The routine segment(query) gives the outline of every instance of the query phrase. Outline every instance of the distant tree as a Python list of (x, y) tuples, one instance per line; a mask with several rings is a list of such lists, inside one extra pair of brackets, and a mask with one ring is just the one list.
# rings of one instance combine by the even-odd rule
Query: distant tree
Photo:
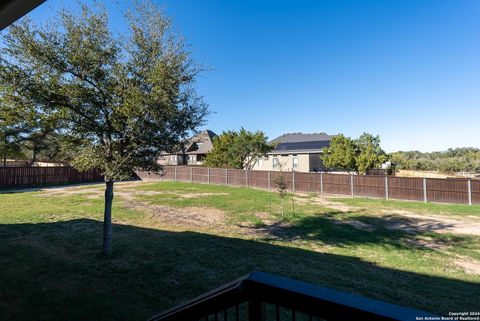
[(13, 25), (3, 36), (0, 61), (0, 86), (7, 89), (9, 103), (18, 107), (28, 105), (38, 114), (55, 117), (58, 121), (58, 132), (77, 145), (72, 150), (72, 165), (81, 170), (97, 169), (104, 175), (106, 184), (105, 195), (103, 255), (111, 254), (111, 215), (114, 181), (129, 178), (135, 168), (156, 171), (160, 169), (157, 160), (162, 151), (173, 152), (182, 137), (202, 124), (208, 110), (202, 98), (197, 95), (193, 85), (201, 68), (191, 60), (189, 51), (181, 39), (172, 31), (171, 22), (156, 5), (149, 2), (136, 3), (125, 16), (129, 31), (122, 36), (109, 30), (108, 14), (102, 6), (89, 7), (82, 4), (80, 14), (64, 9), (56, 15), (56, 19), (40, 26), (27, 19)]
[(363, 133), (359, 138), (354, 141), (356, 148), (356, 156), (355, 163), (356, 171), (361, 174), (366, 174), (369, 169), (377, 168), (388, 159), (386, 154), (380, 146), (380, 136), (374, 136), (368, 133)]
[(351, 138), (347, 137), (342, 134), (332, 137), (330, 147), (324, 149), (323, 163), (325, 167), (330, 168), (336, 168), (343, 169), (349, 171), (356, 171), (356, 158), (357, 152), (356, 147), (354, 142)]
[(213, 150), (207, 154), (205, 162), (206, 166), (217, 167), (228, 167), (244, 169), (252, 169), (258, 158), (267, 156), (266, 155), (275, 147), (267, 143), (267, 137), (262, 131), (251, 132), (241, 128), (240, 132), (232, 131), (224, 132), (220, 135), (214, 138), (213, 145)]

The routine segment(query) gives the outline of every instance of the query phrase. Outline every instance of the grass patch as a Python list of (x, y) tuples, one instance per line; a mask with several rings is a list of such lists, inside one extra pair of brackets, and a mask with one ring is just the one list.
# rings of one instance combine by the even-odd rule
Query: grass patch
[[(383, 208), (383, 202), (344, 203), (348, 201), (362, 202), (362, 199), (335, 200), (344, 204), (359, 206), (360, 210), (344, 212), (314, 204), (314, 195), (298, 195), (293, 214), (290, 193), (286, 199), (287, 216), (281, 217), (281, 203), (276, 193), (251, 189), (172, 182), (160, 182), (117, 188), (121, 193), (131, 192), (132, 198), (123, 198), (119, 192), (114, 201), (113, 256), (107, 260), (100, 257), (102, 233), (103, 198), (90, 198), (91, 193), (46, 196), (44, 191), (0, 194), (0, 285), (0, 320), (26, 320), (33, 315), (39, 320), (144, 320), (156, 313), (256, 269), (279, 274), (385, 301), (439, 313), (474, 310), (480, 293), (480, 277), (466, 272), (452, 262), (460, 255), (471, 260), (480, 260), (480, 238), (472, 236), (434, 233), (430, 231), (390, 230), (386, 221), (373, 213)], [(179, 208), (184, 207), (214, 208), (226, 212), (227, 220), (221, 228), (212, 226), (207, 229), (194, 225), (171, 227), (164, 225), (152, 214), (131, 206), (133, 202)], [(440, 209), (427, 206), (445, 206), (440, 204), (419, 204), (423, 206), (418, 212), (435, 214)], [(387, 203), (393, 209), (404, 209), (405, 202)], [(440, 212), (461, 216), (460, 210), (454, 211), (449, 207)], [(238, 226), (246, 222), (252, 226), (246, 228)]]

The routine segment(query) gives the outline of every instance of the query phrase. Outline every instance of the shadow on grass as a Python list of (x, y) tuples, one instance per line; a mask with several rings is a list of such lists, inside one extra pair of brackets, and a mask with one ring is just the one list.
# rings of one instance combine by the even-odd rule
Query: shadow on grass
[[(409, 218), (393, 215), (378, 217), (363, 215), (350, 215), (340, 211), (330, 211), (317, 215), (292, 218), (290, 224), (279, 222), (263, 227), (262, 231), (276, 239), (280, 239), (286, 241), (298, 239), (317, 241), (323, 244), (338, 246), (365, 245), (380, 245), (389, 246), (399, 249), (411, 249), (418, 237), (431, 237), (434, 233), (453, 227), (447, 223)], [(469, 238), (460, 236), (435, 234), (436, 242), (417, 244), (420, 248), (433, 249), (443, 246), (452, 246), (458, 243), (462, 243)]]
[[(473, 310), (480, 293), (479, 284), (380, 267), (356, 258), (278, 246), (262, 242), (190, 232), (173, 232), (122, 225), (114, 225), (114, 245), (112, 258), (102, 259), (99, 255), (101, 240), (102, 222), (83, 219), (53, 223), (0, 225), (0, 319), (11, 320), (143, 320), (156, 313), (247, 273), (257, 269), (286, 276), (399, 304), (438, 313)], [(326, 228), (319, 231), (317, 226), (313, 230), (333, 240), (333, 233), (327, 235)], [(380, 235), (378, 241), (386, 236)]]

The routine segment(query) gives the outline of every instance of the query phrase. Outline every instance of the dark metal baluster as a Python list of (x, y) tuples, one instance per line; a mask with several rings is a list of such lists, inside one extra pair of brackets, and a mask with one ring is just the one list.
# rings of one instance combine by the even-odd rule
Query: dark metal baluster
[(239, 321), (239, 307), (237, 304), (235, 307), (236, 319), (236, 321)]
[(312, 315), (309, 315), (309, 321), (312, 321), (313, 320)]
[(276, 321), (280, 321), (280, 315), (279, 306), (278, 303), (275, 307), (276, 313)]
[(218, 312), (215, 312), (214, 319), (216, 321), (218, 321)]
[(228, 309), (225, 309), (224, 312), (224, 321), (227, 321), (228, 317)]
[(295, 321), (296, 319), (296, 314), (295, 310), (292, 309), (292, 319), (290, 320)]

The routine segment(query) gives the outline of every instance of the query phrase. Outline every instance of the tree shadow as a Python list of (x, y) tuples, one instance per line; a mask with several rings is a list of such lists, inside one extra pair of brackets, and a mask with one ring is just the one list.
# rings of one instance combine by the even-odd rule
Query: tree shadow
[[(259, 270), (278, 274), (402, 305), (438, 313), (472, 310), (476, 306), (480, 290), (478, 283), (425, 275), (381, 267), (354, 257), (321, 253), (290, 247), (279, 246), (260, 241), (247, 240), (186, 231), (172, 232), (127, 225), (115, 224), (113, 228), (114, 233), (113, 256), (107, 260), (99, 256), (101, 240), (102, 223), (94, 220), (82, 219), (53, 223), (0, 225), (0, 319), (11, 320), (143, 320), (154, 314), (252, 271)], [(339, 242), (340, 238), (315, 224), (305, 222), (317, 236), (333, 242)], [(358, 235), (354, 242), (385, 241), (386, 235), (381, 234), (373, 239)], [(340, 225), (336, 228), (348, 228)]]
[[(288, 241), (299, 239), (316, 241), (322, 244), (338, 246), (369, 245), (380, 245), (389, 246), (399, 249), (410, 249), (414, 246), (432, 250), (464, 242), (468, 237), (457, 235), (443, 235), (435, 234), (435, 239), (431, 238), (434, 233), (449, 230), (453, 225), (436, 221), (402, 217), (398, 215), (389, 215), (378, 217), (367, 215), (353, 215), (340, 211), (329, 211), (324, 213), (294, 218), (287, 224), (281, 221), (261, 228), (266, 235), (265, 239), (273, 238)], [(415, 242), (420, 238), (430, 238), (432, 242)]]

